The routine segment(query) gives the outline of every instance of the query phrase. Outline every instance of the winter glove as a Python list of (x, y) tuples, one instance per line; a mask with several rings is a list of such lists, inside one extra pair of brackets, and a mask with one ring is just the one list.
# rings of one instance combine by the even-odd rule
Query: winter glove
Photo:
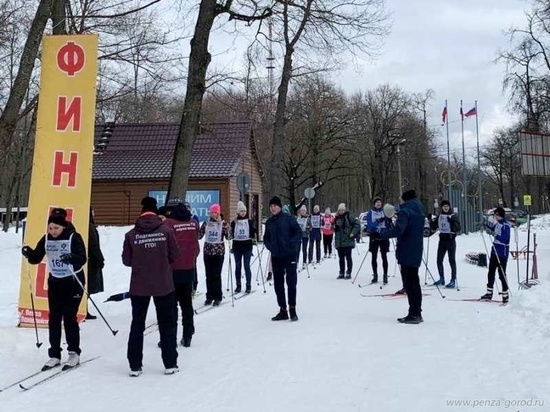
[(72, 261), (74, 257), (74, 255), (70, 253), (68, 253), (60, 256), (60, 261), (65, 264), (71, 264)]
[(384, 222), (385, 218), (380, 218), (376, 219), (376, 222), (380, 223)]
[(116, 302), (121, 301), (130, 297), (130, 296), (129, 292), (123, 292), (125, 293), (120, 293), (113, 295), (112, 295), (104, 302), (109, 302), (111, 301)]
[(28, 259), (30, 253), (32, 253), (32, 248), (31, 248), (28, 246), (24, 246), (21, 251), (22, 255), (26, 258)]

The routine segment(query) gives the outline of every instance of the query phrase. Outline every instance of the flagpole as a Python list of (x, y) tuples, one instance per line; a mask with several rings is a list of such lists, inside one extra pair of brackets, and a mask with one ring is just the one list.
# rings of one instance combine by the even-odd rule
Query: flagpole
[(448, 181), (447, 191), (448, 195), (447, 199), (451, 202), (451, 172), (450, 149), (449, 126), (449, 118), (448, 103), (446, 99), (445, 101), (446, 119), (446, 127), (447, 149), (447, 162), (448, 160), (447, 169), (447, 177)]
[(464, 129), (463, 101), (461, 99), (460, 104), (461, 123), (462, 145), (463, 169), (463, 203), (462, 207), (463, 223), (463, 233), (467, 234), (468, 232), (466, 218), (467, 193), (467, 182), (466, 171), (465, 152)]
[(475, 102), (476, 120), (476, 130), (477, 148), (477, 152), (478, 174), (478, 182), (479, 204), (479, 212), (480, 214), (479, 219), (481, 219), (483, 215), (483, 192), (482, 181), (481, 168), (480, 155), (479, 138), (478, 115), (477, 99)]

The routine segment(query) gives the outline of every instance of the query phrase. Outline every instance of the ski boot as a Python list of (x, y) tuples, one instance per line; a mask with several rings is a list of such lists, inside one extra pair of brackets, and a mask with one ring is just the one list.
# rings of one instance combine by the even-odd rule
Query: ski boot
[(441, 278), (437, 281), (433, 283), (433, 286), (444, 286), (445, 284), (445, 282), (444, 277), (439, 277)]
[(347, 273), (344, 278), (345, 279), (351, 279), (351, 273)]
[(505, 291), (501, 293), (502, 297), (502, 304), (504, 305), (508, 304), (509, 300), (509, 295), (508, 291)]
[(251, 285), (249, 284), (246, 285), (245, 294), (250, 294), (251, 292)]
[(237, 286), (234, 291), (235, 295), (236, 294), (241, 292), (241, 285), (237, 285)]
[(454, 289), (456, 286), (456, 281), (455, 279), (451, 279), (451, 280), (445, 287), (450, 289)]
[(268, 272), (268, 274), (266, 280), (266, 281), (270, 281), (272, 280), (272, 276), (273, 276), (272, 272)]
[(373, 284), (378, 283), (378, 276), (377, 274), (373, 274), (373, 276), (371, 282)]
[(289, 307), (289, 313), (291, 322), (292, 321), (298, 321), (298, 318), (296, 312), (295, 307)]
[(336, 278), (339, 279), (345, 279), (344, 273), (339, 273), (338, 277)]
[(286, 309), (281, 308), (278, 314), (272, 318), (272, 321), (288, 320), (289, 318), (288, 311), (287, 313)]
[(383, 284), (386, 285), (388, 284), (388, 276), (389, 275), (385, 274), (383, 276)]
[(493, 289), (491, 288), (487, 288), (487, 293), (481, 296), (480, 299), (481, 300), (488, 300), (488, 301), (492, 300), (493, 294)]

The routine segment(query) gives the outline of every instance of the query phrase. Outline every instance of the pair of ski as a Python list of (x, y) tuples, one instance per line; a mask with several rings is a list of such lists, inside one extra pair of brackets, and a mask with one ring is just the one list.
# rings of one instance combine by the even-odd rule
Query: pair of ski
[[(26, 391), (51, 380), (66, 374), (74, 370), (79, 368), (83, 365), (101, 357), (97, 356), (92, 358), (82, 361), (77, 365), (71, 368), (63, 369), (61, 366), (48, 369), (44, 371), (41, 370), (24, 377), (21, 379), (0, 389), (0, 392), (7, 390), (18, 385), (21, 389)], [(34, 378), (52, 371), (55, 373), (51, 373), (44, 377), (28, 384), (26, 382)]]
[[(405, 294), (399, 293), (395, 293), (375, 294), (365, 294), (361, 293), (360, 295), (363, 297), (375, 297), (390, 298), (388, 299), (395, 298), (404, 297), (408, 296)], [(430, 296), (430, 294), (424, 293), (422, 293), (422, 296)]]
[[(216, 307), (217, 306), (209, 305), (204, 305), (194, 310), (196, 315), (201, 314), (212, 309)], [(252, 290), (250, 293), (242, 292), (233, 295), (233, 299), (235, 300), (239, 300), (256, 292), (256, 290)], [(232, 298), (230, 296), (226, 298), (225, 298), (221, 301), (219, 306), (226, 304), (230, 302), (231, 302)]]
[(481, 302), (497, 304), (500, 306), (505, 306), (509, 303), (503, 303), (502, 301), (492, 300), (483, 299), (475, 298), (465, 298), (463, 299), (449, 299), (447, 300), (454, 301), (474, 302)]

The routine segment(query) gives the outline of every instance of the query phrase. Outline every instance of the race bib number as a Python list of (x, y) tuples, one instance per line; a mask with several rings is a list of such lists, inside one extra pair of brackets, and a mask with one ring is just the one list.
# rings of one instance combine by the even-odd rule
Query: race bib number
[(234, 240), (241, 241), (250, 240), (250, 235), (249, 222), (246, 218), (246, 220), (236, 220), (235, 222), (234, 235)]
[(313, 228), (317, 229), (321, 227), (321, 216), (319, 215), (312, 215), (311, 218), (311, 222), (312, 228)]
[(62, 278), (71, 276), (73, 271), (72, 265), (63, 263), (60, 259), (61, 256), (70, 252), (70, 247), (72, 235), (68, 240), (46, 240), (46, 253), (49, 271), (51, 275), (58, 278)]
[(212, 243), (214, 244), (218, 243), (222, 243), (222, 227), (221, 223), (213, 222), (208, 222), (206, 226), (206, 230), (205, 233), (206, 237), (205, 241), (208, 243)]

